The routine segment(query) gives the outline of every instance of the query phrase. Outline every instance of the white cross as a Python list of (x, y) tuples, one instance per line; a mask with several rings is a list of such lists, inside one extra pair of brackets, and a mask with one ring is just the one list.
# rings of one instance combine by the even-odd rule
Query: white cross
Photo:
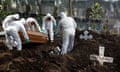
[(84, 31), (84, 32), (83, 36), (81, 33), (80, 38), (80, 39), (89, 40), (87, 39), (92, 39), (94, 37), (92, 35), (88, 35), (89, 32), (88, 31)]
[(99, 55), (95, 55), (95, 54), (90, 55), (90, 60), (97, 60), (101, 66), (102, 65), (103, 65), (104, 62), (112, 63), (113, 62), (113, 58), (111, 57), (106, 57), (104, 56), (104, 52), (105, 48), (102, 46), (100, 46), (99, 49)]

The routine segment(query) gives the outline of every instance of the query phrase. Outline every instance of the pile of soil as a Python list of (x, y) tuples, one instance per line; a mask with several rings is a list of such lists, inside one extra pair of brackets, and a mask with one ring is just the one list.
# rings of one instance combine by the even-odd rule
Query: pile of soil
[[(90, 40), (83, 40), (79, 39), (79, 35), (84, 32), (82, 31), (77, 31), (76, 34), (75, 38), (75, 42), (73, 51), (72, 51), (67, 54), (62, 56), (63, 55), (53, 55), (49, 54), (50, 50), (51, 50), (57, 46), (61, 46), (61, 37), (56, 37), (54, 43), (40, 44), (33, 44), (35, 43), (28, 44), (24, 44), (23, 46), (23, 50), (20, 52), (15, 50), (15, 49), (11, 51), (8, 50), (3, 43), (0, 43), (0, 71), (9, 72), (120, 72), (120, 43), (120, 36), (115, 35), (111, 35), (107, 33), (101, 34), (92, 31), (88, 31), (93, 35), (94, 38)], [(99, 47), (100, 45), (105, 46), (105, 56), (113, 57), (114, 59), (113, 63), (104, 63), (104, 65), (102, 66), (96, 61), (94, 61), (90, 60), (90, 55), (93, 54), (98, 54)]]

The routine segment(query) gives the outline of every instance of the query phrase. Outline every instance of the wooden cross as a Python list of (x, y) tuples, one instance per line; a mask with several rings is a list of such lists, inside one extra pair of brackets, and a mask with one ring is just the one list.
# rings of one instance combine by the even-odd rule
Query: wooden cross
[(102, 65), (103, 65), (104, 62), (112, 63), (113, 62), (113, 58), (111, 57), (105, 57), (104, 54), (105, 48), (102, 46), (100, 46), (99, 49), (99, 55), (95, 55), (95, 54), (90, 55), (90, 60), (97, 60), (101, 66)]
[(88, 31), (84, 31), (84, 32), (83, 36), (81, 33), (80, 38), (80, 39), (89, 40), (87, 39), (92, 39), (94, 37), (92, 35), (88, 35), (89, 32)]

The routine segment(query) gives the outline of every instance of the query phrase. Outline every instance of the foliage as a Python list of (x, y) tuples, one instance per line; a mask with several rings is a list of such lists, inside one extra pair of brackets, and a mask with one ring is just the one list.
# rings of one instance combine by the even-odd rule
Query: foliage
[(14, 11), (5, 11), (1, 10), (0, 13), (0, 17), (4, 18), (5, 17), (8, 15), (15, 13)]
[(91, 18), (95, 20), (96, 19), (101, 19), (104, 12), (103, 8), (102, 8), (98, 2), (96, 2), (91, 9), (92, 11), (89, 13), (91, 14)]
[[(94, 30), (98, 28), (98, 25), (100, 29), (102, 27), (97, 24), (100, 23), (102, 18), (104, 14), (104, 10), (97, 1), (92, 7), (87, 9), (86, 12), (86, 18), (90, 20), (88, 21), (92, 20), (92, 22), (90, 22), (90, 27)], [(97, 21), (96, 23), (96, 20), (100, 20), (100, 22)]]
[(2, 26), (2, 20), (7, 16), (11, 14), (14, 14), (15, 12), (11, 10), (12, 11), (3, 10), (5, 9), (0, 9), (0, 32), (2, 29), (1, 24)]
[(42, 25), (42, 20), (45, 15), (46, 14), (38, 14), (38, 16), (39, 24)]
[(102, 8), (98, 2), (96, 2), (93, 6), (93, 7), (87, 9), (86, 12), (86, 18), (89, 18), (90, 20), (90, 18), (95, 20), (96, 19), (101, 19), (104, 13), (104, 9)]

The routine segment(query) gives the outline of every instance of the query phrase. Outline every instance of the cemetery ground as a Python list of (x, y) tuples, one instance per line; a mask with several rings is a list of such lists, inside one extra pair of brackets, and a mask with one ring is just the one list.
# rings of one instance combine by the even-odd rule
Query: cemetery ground
[[(61, 46), (61, 37), (58, 37), (56, 38), (54, 43), (49, 43), (49, 42), (45, 44), (33, 44), (35, 43), (25, 44), (23, 46), (23, 50), (20, 52), (19, 52), (14, 49), (13, 51), (9, 51), (1, 41), (0, 46), (0, 71), (5, 72), (120, 72), (120, 36), (114, 35), (110, 35), (109, 33), (105, 33), (99, 34), (95, 32), (91, 31), (89, 33), (93, 35), (93, 39), (89, 40), (83, 40), (79, 39), (79, 35), (84, 31), (79, 31), (77, 30), (75, 39), (75, 43), (73, 51), (68, 53), (68, 54), (62, 56), (60, 55), (52, 55), (50, 54), (50, 50), (51, 50), (57, 46)], [(104, 63), (104, 65), (102, 66), (96, 61), (90, 60), (90, 56), (91, 54), (95, 54), (98, 55), (99, 51), (99, 46), (101, 45), (105, 47), (105, 56), (111, 57), (115, 58), (114, 59), (113, 63)], [(2, 41), (2, 36), (1, 39)]]

